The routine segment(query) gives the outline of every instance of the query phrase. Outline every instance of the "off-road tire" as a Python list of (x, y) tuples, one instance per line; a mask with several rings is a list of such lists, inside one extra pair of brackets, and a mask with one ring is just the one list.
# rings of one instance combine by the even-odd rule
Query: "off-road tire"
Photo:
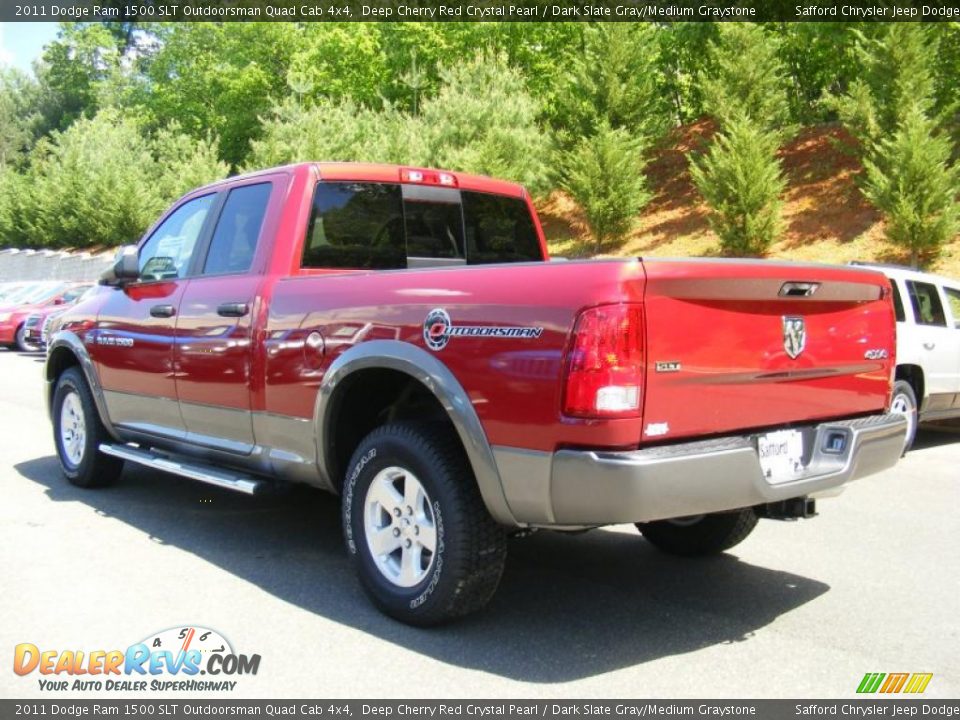
[(756, 514), (751, 507), (730, 512), (703, 515), (697, 522), (686, 522), (667, 520), (636, 524), (646, 540), (665, 553), (688, 557), (719, 554), (739, 544), (752, 532), (759, 520)]
[[(364, 589), (376, 606), (387, 615), (408, 625), (427, 626), (441, 624), (480, 610), (489, 602), (499, 584), (506, 558), (506, 533), (489, 515), (458, 437), (450, 427), (442, 424), (399, 422), (381, 426), (362, 440), (349, 462), (342, 491), (342, 519), (347, 550)], [(370, 486), (380, 473), (391, 468), (400, 468), (413, 474), (429, 498), (435, 530), (435, 554), (421, 581), (410, 587), (403, 587), (391, 581), (377, 565), (368, 542), (364, 524)]]
[(897, 380), (894, 385), (891, 402), (891, 412), (904, 415), (908, 421), (908, 431), (904, 443), (903, 456), (911, 449), (916, 437), (918, 425), (918, 402), (913, 388), (907, 381)]
[[(91, 392), (79, 367), (70, 367), (58, 378), (52, 405), (52, 413), (54, 441), (63, 474), (71, 484), (84, 488), (102, 487), (111, 484), (121, 473), (124, 463), (121, 459), (101, 453), (99, 447), (101, 443), (112, 441), (101, 420)], [(79, 463), (71, 460), (62, 431), (63, 405), (72, 394), (78, 398), (84, 427), (84, 440)]]

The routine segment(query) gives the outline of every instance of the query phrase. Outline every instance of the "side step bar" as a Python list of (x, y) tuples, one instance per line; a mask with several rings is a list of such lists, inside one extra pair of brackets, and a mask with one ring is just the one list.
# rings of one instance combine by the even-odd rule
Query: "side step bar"
[(259, 494), (269, 486), (266, 481), (242, 473), (202, 464), (192, 460), (176, 459), (151, 451), (124, 445), (103, 443), (98, 447), (101, 452), (124, 460), (220, 487), (251, 495)]

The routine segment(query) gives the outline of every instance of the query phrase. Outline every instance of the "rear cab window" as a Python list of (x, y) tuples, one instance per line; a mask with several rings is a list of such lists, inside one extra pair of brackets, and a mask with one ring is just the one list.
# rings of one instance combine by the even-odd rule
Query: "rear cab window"
[(543, 261), (539, 235), (525, 199), (490, 193), (398, 183), (322, 181), (317, 184), (301, 262), (303, 269), (398, 269), (457, 265)]

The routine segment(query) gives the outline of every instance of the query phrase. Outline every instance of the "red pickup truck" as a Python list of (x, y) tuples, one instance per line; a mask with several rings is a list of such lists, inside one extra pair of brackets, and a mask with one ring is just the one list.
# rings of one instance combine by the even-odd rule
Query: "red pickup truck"
[(427, 626), (482, 608), (499, 584), (509, 534), (534, 528), (575, 530), (632, 522), (655, 547), (680, 555), (722, 552), (747, 537), (759, 518), (810, 517), (817, 497), (835, 493), (845, 483), (892, 466), (901, 454), (907, 422), (887, 412), (894, 368), (894, 317), (889, 283), (881, 274), (864, 269), (750, 261), (633, 259), (549, 263), (540, 223), (525, 190), (517, 184), (452, 172), (379, 165), (319, 163), (256, 172), (198, 189), (179, 200), (102, 279), (109, 288), (60, 316), (52, 336), (46, 369), (48, 400), (60, 464), (67, 479), (82, 488), (108, 484), (129, 461), (249, 494), (284, 482), (303, 482), (341, 495), (345, 543), (367, 594), (389, 616)]

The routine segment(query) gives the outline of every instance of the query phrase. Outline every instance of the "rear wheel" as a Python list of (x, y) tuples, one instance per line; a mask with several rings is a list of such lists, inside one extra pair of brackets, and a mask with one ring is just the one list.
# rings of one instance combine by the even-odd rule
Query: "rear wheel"
[(646, 523), (637, 523), (637, 527), (646, 539), (661, 551), (678, 556), (701, 556), (721, 553), (742, 542), (754, 529), (758, 521), (756, 513), (750, 508), (744, 508), (736, 511), (670, 519)]
[(499, 585), (505, 561), (507, 536), (488, 514), (456, 433), (444, 425), (395, 422), (373, 431), (360, 443), (350, 462), (343, 490), (342, 509), (346, 547), (365, 590), (377, 607), (393, 618), (412, 625), (434, 625), (466, 615), (485, 606)]
[(113, 482), (123, 469), (123, 460), (99, 452), (99, 445), (104, 442), (110, 442), (110, 438), (99, 416), (92, 394), (80, 369), (74, 366), (65, 371), (58, 380), (54, 396), (52, 410), (55, 444), (62, 471), (70, 483), (85, 488), (105, 486)]
[(918, 424), (918, 406), (915, 392), (910, 384), (903, 380), (897, 380), (894, 385), (890, 411), (895, 414), (903, 415), (909, 424), (903, 450), (904, 455), (911, 448), (916, 436)]
[(27, 340), (26, 335), (26, 328), (24, 324), (21, 324), (16, 332), (15, 341), (17, 349), (23, 352), (33, 352), (39, 349), (37, 345)]

